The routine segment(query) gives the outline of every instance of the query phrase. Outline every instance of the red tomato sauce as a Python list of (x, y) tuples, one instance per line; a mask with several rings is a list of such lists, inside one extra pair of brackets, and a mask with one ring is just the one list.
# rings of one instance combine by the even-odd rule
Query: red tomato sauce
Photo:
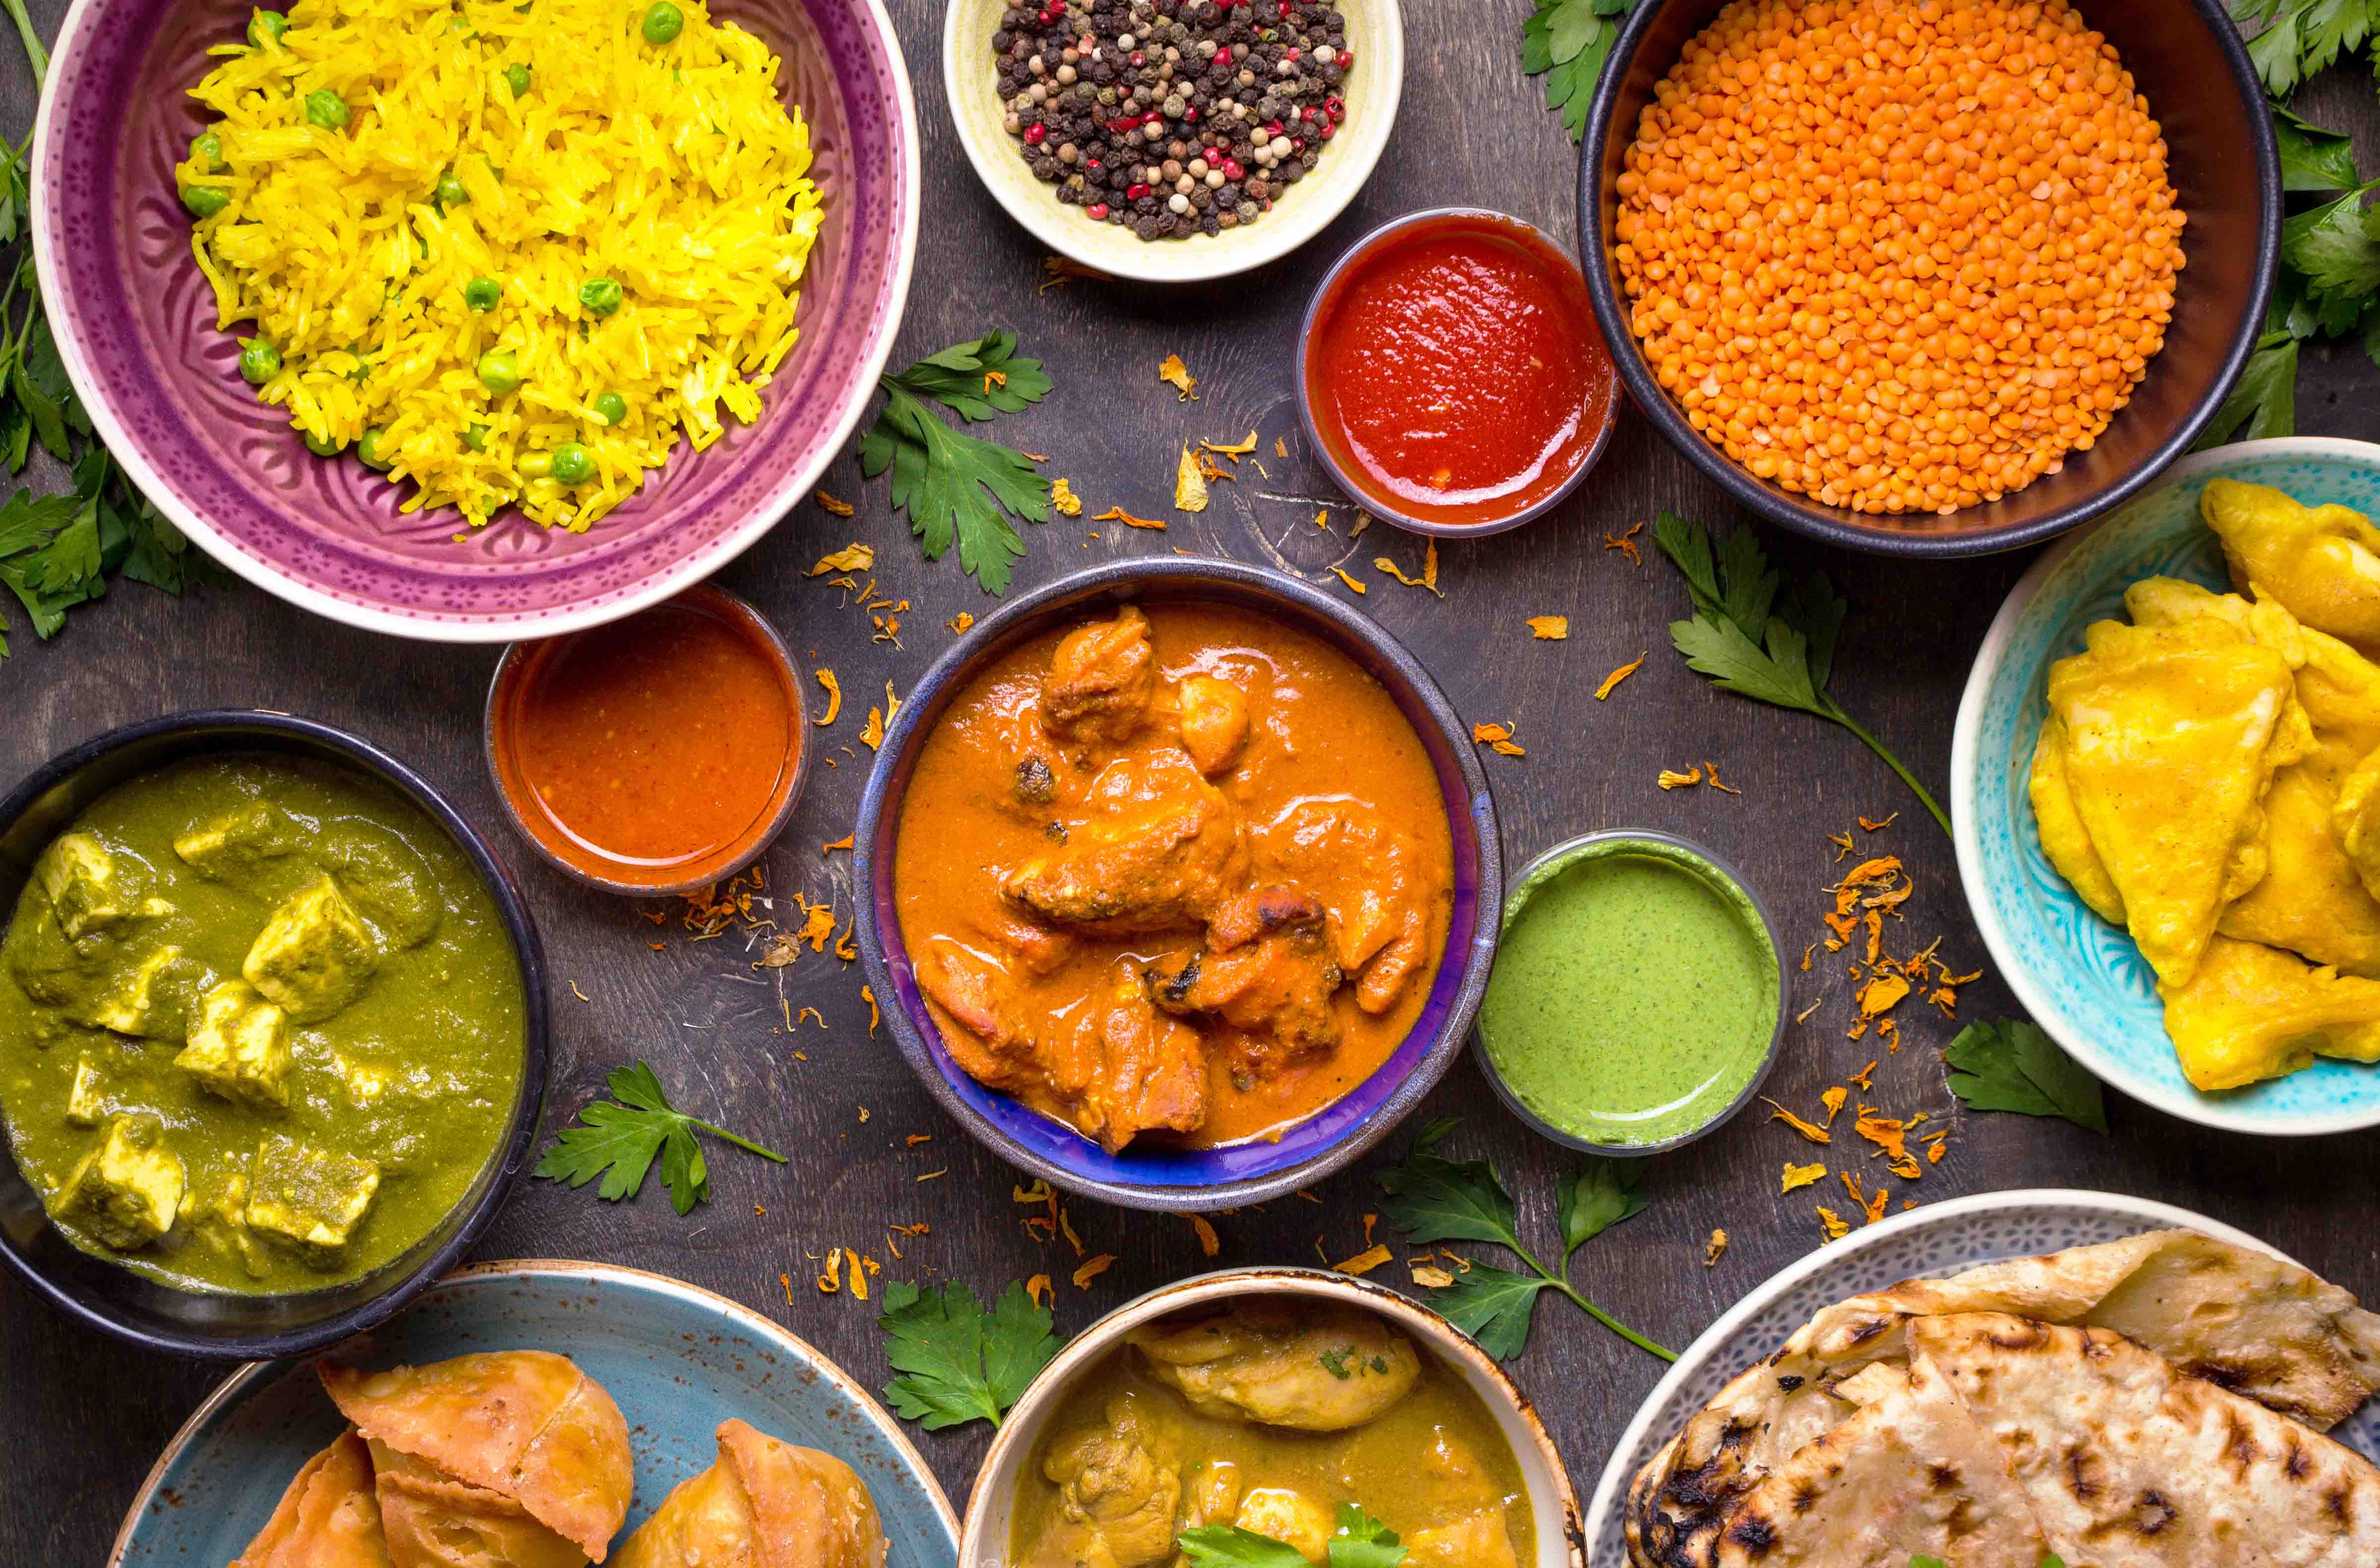
[(1321, 439), (1342, 471), (1390, 509), (1427, 522), (1487, 527), (1511, 519), (1559, 491), (1591, 457), (1607, 425), (1615, 375), (1576, 267), (1535, 232), (1489, 215), (1451, 214), (1397, 231), (1337, 278), (1319, 310), (1304, 364), (1308, 398)]
[(721, 593), (699, 589), (617, 623), (531, 646), (505, 675), (496, 705), (493, 752), (500, 782), (528, 832), (554, 857), (594, 876), (631, 884), (666, 886), (702, 878), (734, 861), (771, 827), (796, 779), (803, 739), (794, 675), (752, 612)]

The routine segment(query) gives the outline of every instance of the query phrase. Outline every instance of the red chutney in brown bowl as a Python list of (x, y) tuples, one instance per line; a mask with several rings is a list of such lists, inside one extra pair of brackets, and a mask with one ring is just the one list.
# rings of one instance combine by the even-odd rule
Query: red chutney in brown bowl
[(1439, 784), (1420, 741), (1387, 690), (1333, 648), (1267, 618), (1221, 603), (1169, 602), (1060, 626), (1007, 651), (965, 687), (925, 740), (903, 801), (892, 880), (903, 940), (946, 1048), (967, 1073), (1116, 1150), (1137, 1138), (1197, 1149), (1277, 1135), (1356, 1088), (1397, 1051), (1425, 1006), (1447, 939), (1452, 894), (1451, 841)]

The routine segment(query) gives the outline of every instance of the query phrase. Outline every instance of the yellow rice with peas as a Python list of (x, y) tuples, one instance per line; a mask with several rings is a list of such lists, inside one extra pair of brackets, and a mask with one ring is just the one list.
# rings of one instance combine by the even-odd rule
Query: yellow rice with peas
[(214, 287), (222, 328), (246, 322), (240, 371), (321, 455), (346, 452), (414, 488), (404, 509), (454, 505), (474, 525), (513, 504), (541, 524), (581, 530), (634, 493), (685, 434), (698, 451), (761, 411), (760, 391), (795, 343), (797, 288), (822, 217), (805, 123), (777, 102), (778, 58), (748, 32), (710, 20), (699, 0), (298, 0), (286, 16), (262, 11), (192, 94), (216, 117), (176, 172), (198, 262)]

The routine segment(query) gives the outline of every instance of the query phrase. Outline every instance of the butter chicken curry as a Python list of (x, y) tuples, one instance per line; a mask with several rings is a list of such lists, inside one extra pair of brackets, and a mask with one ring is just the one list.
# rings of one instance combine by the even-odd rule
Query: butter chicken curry
[(1370, 1310), (1276, 1296), (1255, 1298), (1220, 1316), (1146, 1325), (1070, 1390), (1020, 1479), (1012, 1518), (1010, 1561), (1025, 1568), (1183, 1568), (1183, 1536), (1229, 1525), (1286, 1543), (1313, 1564), (1328, 1562), (1328, 1543), (1354, 1505), (1393, 1531), (1409, 1568), (1510, 1568), (1536, 1562), (1532, 1513), (1516, 1461), (1492, 1414), (1459, 1376)]
[(1225, 605), (1168, 603), (1051, 632), (1007, 652), (962, 691), (927, 741), (905, 798), (895, 853), (895, 890), (904, 939), (947, 1047), (964, 1069), (988, 1087), (1017, 1096), (1115, 1151), (1145, 1133), (1198, 1148), (1278, 1134), (1360, 1084), (1396, 1050), (1419, 1015), (1437, 971), (1451, 912), (1451, 845), (1439, 783), (1416, 735), (1385, 690), (1336, 650), (1273, 621)]

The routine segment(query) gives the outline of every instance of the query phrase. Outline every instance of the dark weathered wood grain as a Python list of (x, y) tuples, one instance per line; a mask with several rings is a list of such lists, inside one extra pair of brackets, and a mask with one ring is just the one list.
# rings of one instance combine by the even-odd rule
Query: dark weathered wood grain
[[(1319, 269), (1368, 225), (1411, 207), (1460, 201), (1504, 208), (1567, 237), (1574, 231), (1573, 151), (1517, 68), (1521, 0), (1408, 0), (1413, 67), (1398, 133), (1364, 199), (1303, 255), (1230, 286), (1177, 293), (1078, 282), (1039, 293), (1041, 252), (996, 210), (964, 164), (941, 100), (935, 0), (892, 0), (917, 85), (930, 189), (904, 357), (1008, 324), (1053, 366), (1057, 394), (1000, 433), (1052, 459), (1089, 504), (1166, 516), (1177, 442), (1262, 432), (1264, 467), (1161, 536), (1068, 520), (1034, 531), (1021, 587), (1116, 555), (1185, 549), (1288, 566), (1320, 581), (1342, 560), (1374, 584), (1362, 607), (1421, 653), (1466, 717), (1514, 721), (1529, 756), (1490, 759), (1511, 865), (1565, 835), (1614, 824), (1673, 829), (1708, 841), (1752, 873), (1796, 942), (1815, 940), (1833, 833), (1864, 814), (1902, 813), (1874, 843), (1915, 869), (1907, 930), (1963, 969), (1983, 965), (1947, 844), (1880, 765), (1840, 733), (1714, 693), (1670, 651), (1665, 628), (1683, 597), (1666, 567), (1633, 568), (1599, 541), (1663, 507), (1731, 523), (1726, 504), (1632, 414), (1582, 498), (1525, 531), (1443, 550), (1444, 601), (1389, 582), (1367, 563), (1383, 552), (1416, 568), (1421, 541), (1378, 528), (1354, 542), (1310, 525), (1324, 482), (1310, 463), (1270, 456), (1274, 435), (1294, 436), (1285, 353), (1296, 316)], [(516, 852), (554, 961), (557, 1031), (552, 1113), (567, 1116), (621, 1060), (646, 1057), (681, 1100), (794, 1155), (785, 1170), (721, 1151), (710, 1206), (679, 1221), (656, 1191), (627, 1206), (529, 1181), (489, 1234), (480, 1255), (605, 1258), (685, 1277), (771, 1313), (873, 1384), (884, 1374), (871, 1307), (807, 1285), (827, 1246), (861, 1246), (900, 1277), (965, 1279), (985, 1289), (1040, 1270), (1058, 1276), (1060, 1326), (1074, 1329), (1140, 1291), (1205, 1267), (1188, 1224), (1075, 1205), (1084, 1241), (1120, 1260), (1086, 1292), (1064, 1283), (1073, 1256), (1022, 1231), (1008, 1172), (936, 1112), (882, 1039), (868, 1039), (857, 974), (823, 956), (758, 977), (733, 943), (689, 945), (624, 903), (577, 891)], [(42, 646), (21, 630), (0, 676), (0, 779), (13, 779), (73, 739), (161, 711), (220, 703), (278, 706), (360, 730), (417, 764), (487, 820), (496, 820), (475, 727), (495, 652), (397, 644), (339, 629), (246, 589), (180, 604), (129, 584)], [(1922, 1182), (1923, 1197), (2032, 1185), (2109, 1188), (2187, 1204), (2254, 1231), (2368, 1296), (2380, 1295), (2380, 1167), (2368, 1136), (2289, 1142), (2209, 1133), (2119, 1100), (2112, 1139), (2020, 1116), (1960, 1117), (1951, 1157)], [(73, 1327), (0, 1278), (0, 1562), (96, 1563), (155, 1453), (224, 1369), (139, 1355)], [(849, 697), (832, 740), (848, 744), (888, 678), (904, 692), (949, 638), (943, 621), (989, 603), (948, 562), (929, 568), (849, 459), (824, 482), (861, 508), (849, 523), (806, 504), (722, 579), (766, 609), (807, 659), (836, 668)], [(1820, 1242), (1806, 1193), (1777, 1197), (1779, 1165), (1803, 1146), (1753, 1120), (1650, 1167), (1648, 1212), (1578, 1255), (1580, 1287), (1645, 1332), (1682, 1347), (1743, 1291)], [(1773, 539), (1772, 553), (1796, 568), (1823, 564), (1854, 604), (1834, 684), (1843, 702), (1943, 788), (1955, 705), (1979, 636), (2026, 558), (1906, 566)], [(1582, 1494), (1661, 1367), (1554, 1302), (1516, 1370), (1549, 1416)], [(1265, 1210), (1219, 1218), (1223, 1263), (1335, 1260), (1358, 1251), (1374, 1187), (1361, 1170)], [(1463, 1117), (1456, 1147), (1496, 1155), (1536, 1237), (1552, 1234), (1551, 1194), (1566, 1157), (1523, 1134), (1464, 1061), (1424, 1112)], [(798, 821), (766, 861), (774, 886), (848, 902), (848, 858), (817, 849), (850, 831), (867, 752), (815, 773)], [(900, 650), (871, 645), (835, 591), (799, 577), (817, 554), (856, 536), (880, 545), (880, 577), (913, 603)], [(2353, 346), (2310, 350), (2299, 412), (2307, 432), (2372, 437), (2380, 372)], [(1826, 1007), (1794, 1033), (1770, 1090), (1801, 1107), (1876, 1053), (1842, 1039), (1845, 981), (1836, 971)], [(1952, 1026), (1908, 1005), (1908, 1046), (1876, 1070), (1880, 1103), (1956, 1116), (1935, 1051)], [(2380, 132), (2368, 77), (2337, 72), (2313, 100), (2329, 122)], [(984, 1437), (919, 1437), (954, 1501), (964, 1507)], [(0, 47), (0, 128), (21, 135), (31, 99), (12, 51)], [(1707, 760), (1744, 794), (1658, 790), (1658, 769)], [(1204, 379), (1200, 401), (1184, 406), (1153, 371), (1175, 351)], [(1963, 993), (1963, 1016), (1998, 1016), (2011, 1001), (1994, 977)], [(1608, 703), (1586, 696), (1604, 672), (1644, 652), (1651, 659)], [(1569, 642), (1532, 642), (1524, 616), (1569, 614)], [(779, 995), (829, 1021), (788, 1038)], [(930, 1223), (891, 1261), (884, 1223)], [(1704, 1238), (1723, 1225), (1733, 1242), (1718, 1267), (1702, 1267)], [(1796, 977), (1796, 1011), (1818, 995), (1818, 974)], [(47, 31), (62, 0), (34, 0)]]

